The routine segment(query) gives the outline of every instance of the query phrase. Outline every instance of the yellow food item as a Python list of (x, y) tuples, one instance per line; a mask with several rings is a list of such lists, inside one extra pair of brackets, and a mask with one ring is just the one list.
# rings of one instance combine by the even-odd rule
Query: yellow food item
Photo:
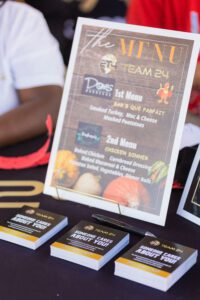
[(59, 150), (57, 153), (57, 155), (54, 168), (53, 178), (53, 182), (61, 183), (62, 183), (67, 186), (70, 185), (72, 184), (70, 183), (74, 183), (78, 176), (79, 172), (79, 170), (75, 162), (77, 160), (77, 156), (71, 151), (67, 150)]

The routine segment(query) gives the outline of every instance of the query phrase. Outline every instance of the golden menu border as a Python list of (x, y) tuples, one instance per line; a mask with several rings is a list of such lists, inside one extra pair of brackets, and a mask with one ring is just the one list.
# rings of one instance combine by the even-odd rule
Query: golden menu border
[[(192, 86), (192, 79), (195, 71), (196, 63), (199, 51), (200, 39), (199, 35), (195, 34), (171, 31), (124, 24), (111, 22), (80, 18), (78, 20), (71, 53), (60, 110), (50, 160), (45, 183), (44, 193), (63, 200), (67, 200), (103, 209), (153, 223), (161, 225), (165, 224), (166, 217), (177, 159), (179, 151), (179, 147), (187, 109), (189, 99)], [(72, 104), (68, 110), (67, 104), (70, 104), (69, 96), (77, 87), (77, 83), (73, 78), (75, 70), (80, 70), (78, 52), (80, 43), (84, 43), (86, 38), (82, 32), (87, 26), (95, 29), (99, 28), (99, 31), (108, 34), (113, 31), (123, 31), (124, 36), (132, 34), (138, 35), (143, 34), (147, 38), (152, 35), (168, 41), (172, 38), (178, 42), (180, 38), (180, 43), (184, 40), (190, 47), (190, 53), (185, 55), (187, 61), (188, 67), (183, 70), (185, 81), (185, 85), (181, 87), (181, 93), (179, 88), (178, 95), (182, 97), (182, 102), (177, 104), (181, 107), (178, 115), (173, 116), (178, 119), (176, 128), (172, 128), (174, 136), (174, 141), (170, 149), (169, 162), (167, 175), (163, 192), (159, 199), (160, 203), (160, 211), (156, 214), (147, 211), (125, 206), (112, 201), (108, 201), (104, 198), (98, 197), (92, 195), (74, 191), (71, 189), (52, 184), (53, 175), (56, 158), (59, 148), (60, 142), (64, 139), (66, 144), (67, 137), (62, 136), (64, 129), (64, 125), (69, 127), (70, 120), (66, 118), (67, 109), (70, 117), (72, 112)], [(97, 54), (102, 49), (96, 49)], [(168, 132), (168, 138), (170, 141), (170, 132)], [(114, 65), (114, 59), (109, 57), (112, 61)], [(96, 78), (100, 78), (98, 72)], [(107, 96), (108, 100), (110, 96), (108, 92)], [(97, 131), (101, 129), (96, 126)], [(162, 136), (162, 131), (158, 133)], [(177, 76), (181, 76), (177, 72)], [(171, 85), (171, 92), (173, 87)], [(122, 48), (126, 46), (122, 45)]]

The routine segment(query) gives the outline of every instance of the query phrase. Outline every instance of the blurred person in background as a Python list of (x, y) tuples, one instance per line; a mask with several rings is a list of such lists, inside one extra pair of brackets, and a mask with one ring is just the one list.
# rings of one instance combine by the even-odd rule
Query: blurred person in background
[[(130, 0), (127, 15), (127, 22), (131, 24), (146, 26), (165, 29), (182, 31), (196, 33), (200, 33), (200, 0), (152, 0)], [(193, 83), (193, 90), (191, 96), (189, 107), (190, 111), (200, 116), (200, 56), (197, 64), (196, 71)], [(200, 124), (199, 117), (197, 123)]]
[(46, 131), (45, 121), (48, 114), (52, 116), (54, 125), (55, 125), (60, 104), (64, 75), (64, 66), (58, 43), (49, 31), (46, 21), (40, 12), (26, 4), (13, 1), (5, 1), (0, 1), (0, 97), (1, 101), (0, 110), (0, 147), (16, 143), (36, 136), (42, 134)]
[(52, 33), (57, 39), (59, 41), (61, 49), (64, 59), (66, 66), (68, 63), (76, 22), (78, 17), (92, 18), (97, 19), (113, 21), (120, 22), (125, 22), (126, 13), (128, 0), (26, 0), (26, 4), (27, 3), (40, 10), (44, 15), (46, 19)]

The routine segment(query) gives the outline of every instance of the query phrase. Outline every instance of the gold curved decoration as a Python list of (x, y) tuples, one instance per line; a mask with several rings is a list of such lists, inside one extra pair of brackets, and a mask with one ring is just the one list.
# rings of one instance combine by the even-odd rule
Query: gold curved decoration
[(24, 205), (29, 206), (34, 208), (38, 208), (40, 205), (40, 203), (38, 202), (0, 202), (0, 208), (20, 208), (24, 206)]
[(33, 189), (29, 191), (23, 191), (23, 189), (19, 191), (20, 190), (12, 191), (0, 191), (0, 197), (26, 197), (35, 196), (41, 194), (43, 191), (44, 184), (42, 182), (38, 181), (33, 181), (19, 180), (21, 181), (12, 180), (6, 181), (8, 180), (0, 180), (0, 187), (30, 187)]

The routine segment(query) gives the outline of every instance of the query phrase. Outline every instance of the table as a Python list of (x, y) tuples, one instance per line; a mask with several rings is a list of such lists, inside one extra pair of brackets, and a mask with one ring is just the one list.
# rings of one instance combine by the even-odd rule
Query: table
[[(0, 241), (0, 300), (16, 300), (21, 299), (36, 300), (77, 300), (82, 299), (93, 300), (91, 299), (99, 300), (103, 299), (116, 300), (148, 299), (157, 300), (164, 299), (175, 300), (190, 299), (195, 300), (200, 299), (200, 285), (197, 284), (200, 277), (200, 259), (198, 258), (197, 264), (191, 269), (173, 286), (166, 292), (162, 292), (155, 289), (114, 276), (114, 258), (98, 272), (60, 259), (55, 258), (50, 256), (50, 244), (64, 233), (67, 229), (63, 229), (62, 231), (35, 251), (27, 248), (3, 241)], [(171, 197), (166, 225), (167, 226), (163, 227), (123, 216), (67, 201), (56, 200), (46, 195), (42, 194), (24, 199), (22, 201), (40, 201), (40, 208), (68, 216), (69, 221), (68, 230), (81, 220), (92, 220), (91, 216), (94, 212), (104, 214), (143, 228), (164, 239), (170, 240), (190, 247), (197, 248), (200, 252), (200, 228), (196, 225), (181, 217), (176, 214), (177, 208), (181, 194), (181, 190), (173, 190)], [(44, 182), (46, 171), (46, 166), (43, 166), (35, 168), (16, 171), (14, 170), (10, 171), (0, 170), (0, 180), (38, 180)], [(1, 154), (7, 155), (22, 154), (29, 153), (30, 149), (37, 149), (44, 137), (42, 137), (13, 147), (9, 147), (3, 150)], [(15, 209), (0, 209), (0, 219), (8, 218), (17, 210)], [(132, 235), (130, 244), (126, 247), (125, 251), (136, 242), (140, 240), (140, 237)], [(10, 200), (2, 197), (1, 201)]]

